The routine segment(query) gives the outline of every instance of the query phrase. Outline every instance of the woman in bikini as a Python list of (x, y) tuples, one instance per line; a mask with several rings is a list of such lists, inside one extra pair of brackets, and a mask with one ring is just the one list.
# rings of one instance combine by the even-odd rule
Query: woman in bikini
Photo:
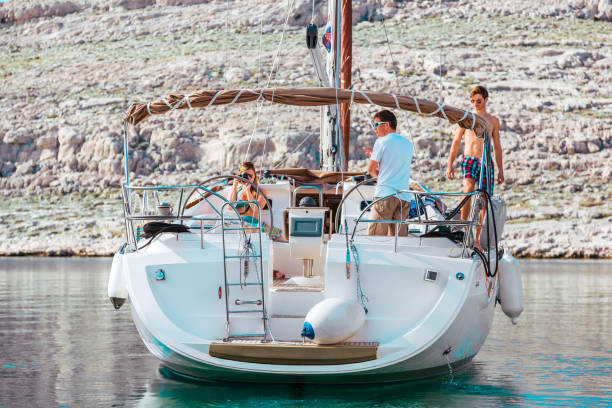
[[(253, 202), (258, 202), (260, 210), (266, 209), (266, 200), (263, 194), (258, 190), (258, 178), (253, 162), (244, 162), (240, 167), (237, 176), (247, 179), (253, 183), (252, 185), (241, 181), (237, 179), (233, 179), (232, 188), (227, 196), (228, 201), (239, 201), (242, 203), (238, 203), (234, 206), (240, 214), (243, 221), (250, 226), (256, 227), (259, 225), (257, 205)], [(281, 229), (274, 227), (270, 233), (270, 225), (262, 221), (261, 226), (263, 230), (271, 235), (272, 239), (280, 237)], [(253, 203), (248, 203), (250, 201)]]

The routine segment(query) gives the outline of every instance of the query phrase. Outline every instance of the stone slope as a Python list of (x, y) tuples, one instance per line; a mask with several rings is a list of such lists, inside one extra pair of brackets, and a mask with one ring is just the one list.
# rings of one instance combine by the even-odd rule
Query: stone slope
[[(0, 144), (0, 188), (8, 197), (0, 207), (0, 216), (23, 219), (22, 226), (5, 233), (0, 253), (31, 253), (69, 249), (81, 221), (62, 220), (71, 230), (52, 233), (65, 238), (50, 240), (29, 234), (28, 223), (18, 204), (41, 194), (97, 195), (116, 190), (123, 177), (121, 118), (130, 101), (147, 101), (172, 92), (209, 88), (273, 86), (316, 86), (316, 77), (304, 43), (304, 27), (312, 18), (312, 1), (258, 1), (246, 6), (244, 2), (185, 0), (128, 0), (95, 2), (82, 1), (12, 1), (0, 4)], [(609, 1), (498, 1), (492, 6), (473, 1), (354, 1), (354, 83), (357, 88), (414, 95), (468, 109), (468, 90), (479, 83), (491, 90), (489, 110), (501, 118), (506, 182), (498, 190), (510, 204), (510, 219), (505, 242), (521, 256), (612, 256), (611, 155), (612, 149), (612, 32)], [(319, 110), (265, 105), (171, 113), (146, 120), (130, 137), (130, 176), (139, 183), (199, 181), (207, 174), (230, 171), (246, 157), (265, 167), (277, 165), (317, 167)], [(414, 176), (434, 186), (458, 190), (461, 183), (444, 181), (442, 171), (454, 128), (436, 120), (400, 114), (400, 132), (411, 136), (416, 146)], [(373, 145), (374, 137), (365, 118), (375, 109), (354, 106), (351, 134), (351, 169), (364, 169), (366, 162), (360, 147)], [(118, 220), (115, 227), (106, 222), (108, 241), (83, 237), (84, 253), (109, 253), (121, 240)], [(315, 23), (324, 24), (326, 2), (315, 1)], [(44, 202), (32, 206), (44, 210)]]

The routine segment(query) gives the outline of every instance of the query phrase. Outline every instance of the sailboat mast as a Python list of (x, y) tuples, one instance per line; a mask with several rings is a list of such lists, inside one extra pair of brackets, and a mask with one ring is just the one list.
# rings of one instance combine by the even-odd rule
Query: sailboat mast
[[(327, 59), (327, 73), (329, 81), (321, 81), (324, 86), (326, 82), (334, 88), (350, 88), (351, 84), (352, 34), (352, 11), (351, 0), (329, 0), (328, 7), (329, 22), (326, 31), (330, 30), (331, 42)], [(349, 137), (350, 119), (349, 104), (331, 105), (321, 111), (321, 169), (329, 171), (335, 171), (346, 170), (348, 166)], [(339, 158), (340, 143), (342, 143), (343, 161)], [(348, 22), (344, 22), (344, 15), (348, 16)], [(345, 32), (349, 32), (345, 41)], [(342, 142), (339, 140), (342, 134)]]
[[(340, 86), (344, 89), (350, 89), (352, 80), (351, 76), (352, 64), (352, 0), (342, 0), (341, 15), (342, 16), (341, 33), (340, 37), (341, 41), (340, 72)], [(348, 170), (349, 147), (350, 129), (350, 105), (345, 103), (341, 105), (341, 128), (343, 152), (343, 161), (342, 166), (344, 171)]]
[[(342, 0), (335, 0), (333, 8), (334, 12), (333, 37), (333, 54), (332, 68), (333, 77), (332, 82), (335, 88), (340, 88), (341, 47), (341, 37), (342, 7)], [(339, 140), (342, 129), (339, 120), (339, 106), (335, 105), (335, 114), (330, 125), (332, 129), (332, 155), (333, 171), (337, 171), (340, 170), (338, 157)]]
[[(321, 111), (321, 121), (322, 119), (320, 145), (321, 143), (321, 169), (328, 171), (336, 171), (340, 170), (338, 156), (339, 135), (341, 128), (339, 121), (339, 106), (335, 105), (331, 105)], [(328, 86), (338, 88), (340, 84), (340, 75), (339, 71), (340, 59), (340, 43), (339, 39), (340, 31), (340, 26), (341, 0), (328, 0), (328, 25), (325, 30), (330, 34), (327, 57), (327, 66)]]

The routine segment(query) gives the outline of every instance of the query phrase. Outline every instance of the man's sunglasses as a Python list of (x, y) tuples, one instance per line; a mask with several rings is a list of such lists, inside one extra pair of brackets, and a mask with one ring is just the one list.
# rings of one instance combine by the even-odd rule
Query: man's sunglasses
[(383, 124), (387, 123), (389, 123), (385, 121), (383, 122), (374, 122), (373, 125), (374, 128), (377, 128)]

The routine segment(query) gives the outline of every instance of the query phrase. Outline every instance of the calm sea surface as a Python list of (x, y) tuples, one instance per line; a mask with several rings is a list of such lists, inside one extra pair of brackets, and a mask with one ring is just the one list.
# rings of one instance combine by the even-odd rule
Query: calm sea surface
[(514, 327), (498, 307), (492, 331), (482, 349), (469, 368), (461, 372), (432, 380), (385, 386), (275, 386), (234, 384), (208, 385), (178, 382), (160, 375), (158, 362), (144, 347), (131, 320), (129, 304), (115, 312), (106, 295), (111, 259), (34, 258), (0, 258), (0, 407), (195, 407), (199, 406), (232, 407), (236, 406), (281, 407), (302, 406), (378, 407), (575, 406), (612, 406), (612, 261), (522, 261), (526, 309)]

